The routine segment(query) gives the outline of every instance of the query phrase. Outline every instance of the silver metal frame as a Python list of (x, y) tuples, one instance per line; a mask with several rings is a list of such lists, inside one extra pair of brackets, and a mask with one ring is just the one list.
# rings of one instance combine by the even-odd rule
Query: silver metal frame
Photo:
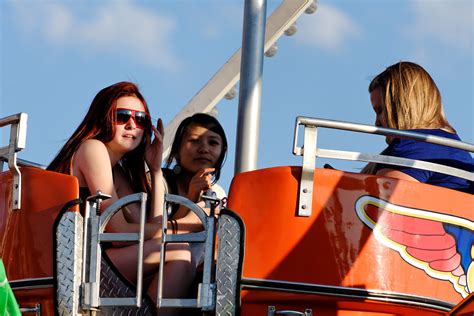
[(82, 215), (78, 212), (68, 211), (59, 214), (60, 218), (54, 233), (56, 237), (56, 258), (55, 291), (56, 299), (55, 301), (56, 311), (59, 316), (66, 316), (77, 315), (81, 312), (80, 305), (81, 296), (80, 292), (82, 272), (84, 240), (83, 235), (84, 223)]
[[(216, 286), (212, 279), (212, 268), (214, 256), (214, 244), (215, 218), (212, 214), (209, 216), (197, 205), (188, 199), (179, 195), (165, 194), (165, 211), (171, 203), (183, 205), (196, 214), (203, 224), (204, 230), (196, 233), (178, 234), (168, 234), (167, 226), (168, 216), (167, 212), (163, 212), (162, 229), (162, 247), (160, 262), (165, 263), (166, 248), (166, 244), (187, 242), (196, 243), (204, 243), (204, 256), (203, 279), (198, 288), (198, 297), (194, 299), (163, 298), (163, 284), (164, 276), (163, 272), (164, 264), (160, 264), (159, 269), (159, 277), (157, 295), (157, 307), (201, 308), (202, 311), (211, 311), (215, 310)], [(216, 201), (211, 195), (210, 201)]]
[[(92, 196), (87, 199), (84, 223), (84, 244), (82, 279), (82, 309), (91, 311), (96, 310), (101, 306), (132, 306), (141, 307), (142, 300), (143, 266), (143, 255), (144, 233), (146, 214), (146, 205), (147, 193), (137, 193), (126, 196), (118, 200), (107, 208), (101, 215), (99, 215), (100, 205), (101, 201), (110, 197), (98, 191), (96, 195)], [(111, 298), (101, 298), (99, 294), (100, 288), (101, 251), (100, 242), (112, 242), (113, 241), (135, 241), (139, 243), (137, 261), (137, 274), (136, 297)], [(111, 217), (115, 214), (123, 207), (134, 202), (140, 202), (141, 204), (139, 233), (104, 233), (105, 228)]]
[(20, 305), (19, 311), (20, 309), (20, 313), (25, 314), (23, 313), (30, 314), (34, 314), (38, 316), (41, 316), (41, 304), (34, 304), (34, 306), (32, 307), (21, 307)]
[(240, 86), (237, 128), (237, 133), (235, 161), (235, 174), (247, 171), (255, 170), (257, 168), (260, 119), (263, 67), (266, 20), (266, 9), (267, 5), (266, 0), (245, 0), (242, 45), (242, 58), (240, 76)]
[[(17, 157), (16, 162), (18, 167), (30, 167), (37, 168), (45, 170), (47, 167), (45, 165), (27, 160), (23, 159)], [(1, 168), (0, 166), (0, 171), (3, 170), (3, 163), (8, 162), (8, 158), (4, 156), (0, 156), (0, 162)]]
[(216, 282), (216, 304), (215, 315), (219, 316), (223, 315), (228, 316), (232, 316), (236, 315), (240, 301), (240, 281), (242, 274), (242, 269), (244, 249), (244, 242), (245, 238), (244, 233), (244, 224), (239, 215), (232, 211), (227, 209), (222, 209), (219, 215), (217, 223), (217, 236), (218, 242), (216, 256), (215, 280)]
[(11, 125), (10, 130), (9, 145), (0, 148), (0, 157), (2, 157), (1, 170), (3, 170), (3, 162), (4, 160), (8, 161), (9, 169), (13, 176), (12, 205), (12, 209), (17, 210), (21, 209), (21, 173), (18, 167), (17, 160), (17, 153), (25, 148), (26, 143), (27, 123), (28, 117), (26, 113), (19, 113), (0, 119), (0, 127)]
[[(363, 133), (404, 138), (456, 148), (470, 152), (474, 152), (474, 145), (469, 143), (431, 135), (400, 130), (385, 128), (362, 124), (316, 118), (304, 117), (300, 116), (296, 118), (293, 144), (293, 154), (303, 156), (303, 165), (299, 193), (299, 197), (298, 216), (310, 216), (312, 210), (313, 180), (317, 157), (380, 163), (391, 165), (410, 167), (442, 173), (451, 175), (472, 181), (474, 181), (474, 173), (460, 169), (429, 162), (377, 154), (372, 154), (356, 152), (324, 149), (317, 147), (317, 128), (328, 128)], [(298, 148), (298, 130), (301, 125), (304, 126), (304, 144)]]

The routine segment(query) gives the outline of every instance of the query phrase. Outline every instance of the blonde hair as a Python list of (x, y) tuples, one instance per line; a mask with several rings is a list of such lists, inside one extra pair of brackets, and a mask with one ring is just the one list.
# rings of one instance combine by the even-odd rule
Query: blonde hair
[(376, 76), (371, 82), (368, 89), (370, 93), (380, 87), (383, 101), (383, 114), (387, 127), (402, 130), (428, 128), (440, 128), (445, 129), (451, 132), (455, 132), (454, 128), (448, 123), (443, 110), (441, 99), (441, 95), (434, 81), (426, 70), (414, 63), (402, 61), (386, 68), (383, 72)]
[[(381, 73), (374, 78), (369, 85), (368, 90), (370, 93), (379, 88), (382, 96), (382, 116), (386, 123), (388, 128), (403, 130), (414, 129), (444, 129), (455, 134), (455, 129), (450, 125), (445, 116), (439, 90), (429, 73), (419, 65), (411, 62), (402, 61), (388, 67)], [(377, 165), (374, 163), (370, 163), (362, 169), (362, 173), (373, 174), (377, 171)]]

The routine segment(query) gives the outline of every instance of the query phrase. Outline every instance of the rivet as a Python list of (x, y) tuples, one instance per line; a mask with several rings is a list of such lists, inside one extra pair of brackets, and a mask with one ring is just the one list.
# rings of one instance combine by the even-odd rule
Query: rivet
[(307, 193), (308, 191), (308, 189), (304, 188), (303, 191), (303, 193)]
[(301, 207), (302, 209), (306, 209), (306, 205), (302, 205)]

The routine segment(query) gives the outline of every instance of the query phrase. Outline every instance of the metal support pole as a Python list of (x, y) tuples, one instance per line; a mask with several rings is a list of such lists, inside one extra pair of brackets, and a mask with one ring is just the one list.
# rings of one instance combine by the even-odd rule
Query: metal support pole
[(259, 136), (261, 93), (263, 65), (265, 36), (266, 14), (266, 0), (245, 0), (244, 19), (242, 46), (242, 51), (238, 118), (235, 165), (235, 174), (246, 171), (256, 170), (257, 166)]

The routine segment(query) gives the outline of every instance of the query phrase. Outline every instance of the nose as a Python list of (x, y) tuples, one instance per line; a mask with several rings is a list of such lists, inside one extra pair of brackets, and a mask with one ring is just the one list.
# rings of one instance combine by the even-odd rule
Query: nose
[(198, 152), (201, 153), (206, 153), (210, 150), (209, 149), (206, 143), (204, 142), (200, 142), (198, 149)]
[(131, 116), (129, 120), (125, 125), (125, 129), (132, 129), (130, 130), (136, 129), (136, 124), (133, 116)]

